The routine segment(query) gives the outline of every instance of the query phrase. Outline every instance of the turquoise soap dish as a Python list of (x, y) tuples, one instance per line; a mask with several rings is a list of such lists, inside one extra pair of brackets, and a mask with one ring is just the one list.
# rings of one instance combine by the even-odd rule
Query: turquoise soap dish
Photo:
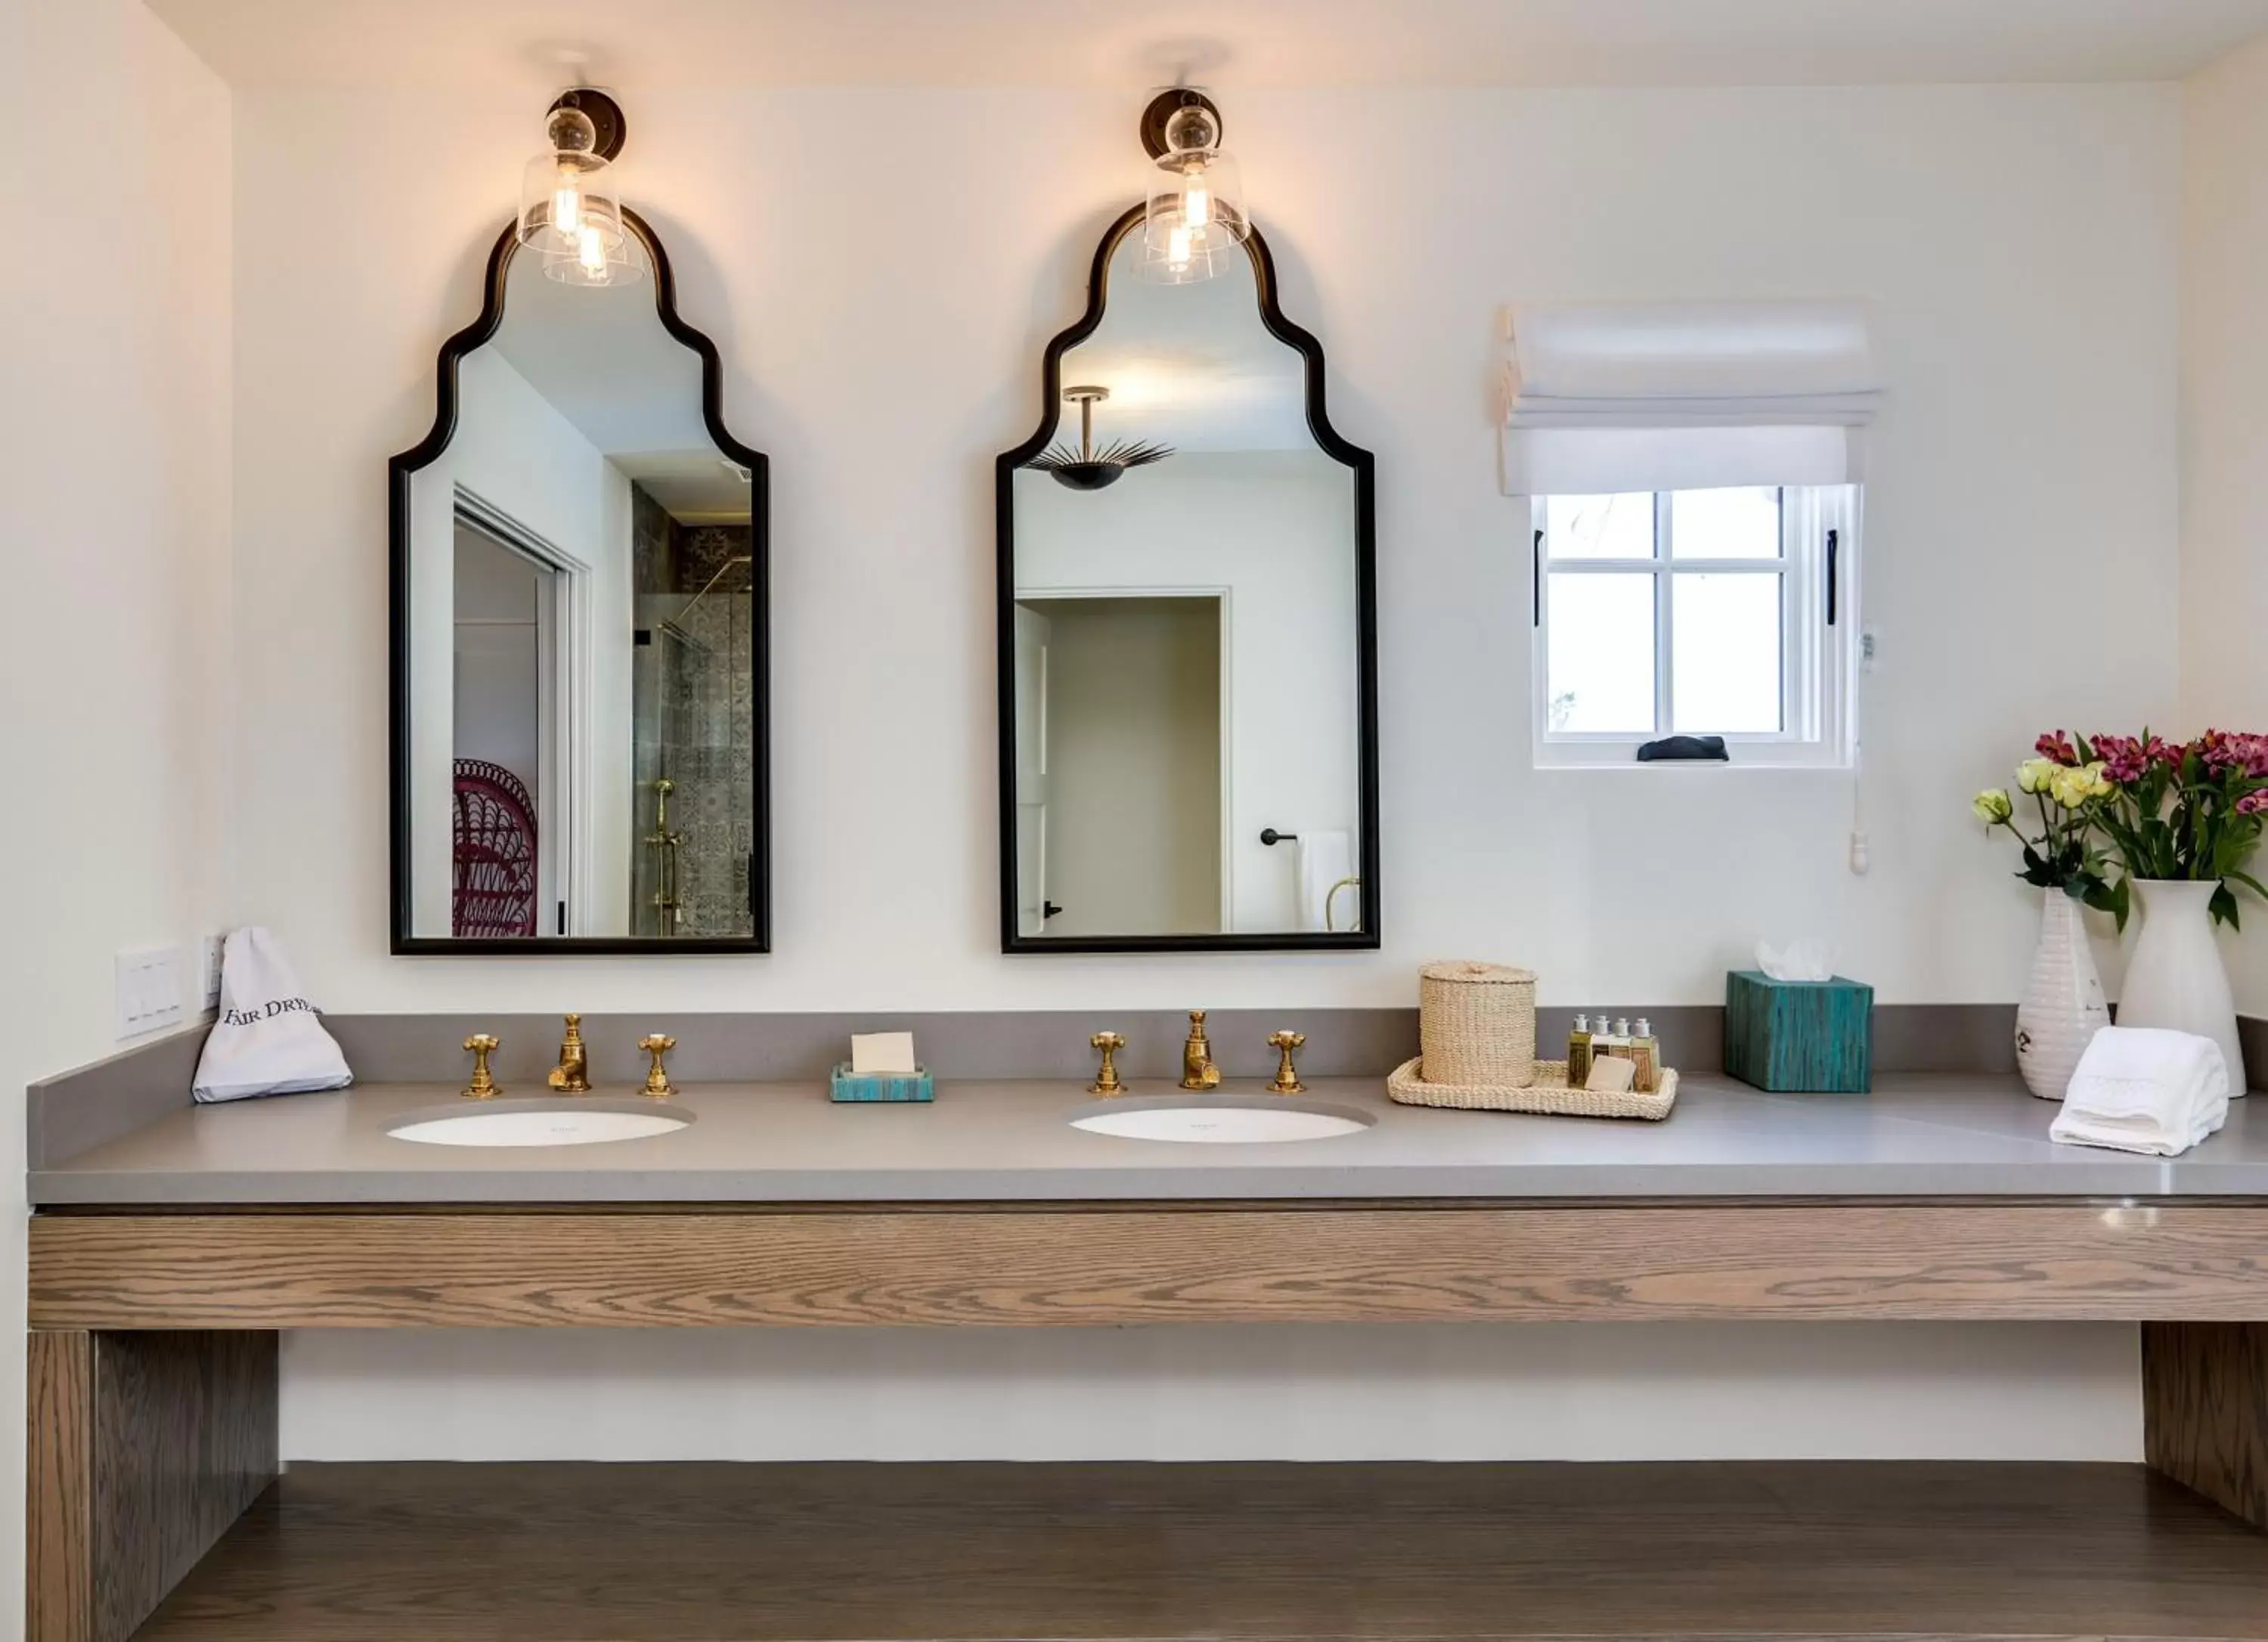
[(925, 1068), (918, 1068), (912, 1073), (854, 1074), (849, 1063), (838, 1063), (833, 1070), (829, 1099), (838, 1103), (902, 1103), (932, 1102), (934, 1097), (932, 1079)]

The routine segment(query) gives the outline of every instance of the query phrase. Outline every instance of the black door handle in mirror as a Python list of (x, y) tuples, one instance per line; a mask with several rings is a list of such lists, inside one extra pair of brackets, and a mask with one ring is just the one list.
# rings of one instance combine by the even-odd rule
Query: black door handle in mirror
[(1043, 919), (1049, 918), (1060, 915), (1064, 909), (1061, 906), (1051, 902), (1043, 902), (1042, 915)]

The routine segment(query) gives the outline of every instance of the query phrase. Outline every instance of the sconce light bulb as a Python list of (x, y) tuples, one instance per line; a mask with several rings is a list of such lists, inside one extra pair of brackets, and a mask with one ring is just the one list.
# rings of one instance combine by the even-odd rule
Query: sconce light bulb
[(597, 227), (585, 224), (578, 231), (578, 239), (579, 261), (583, 270), (595, 281), (606, 279), (608, 272), (607, 249), (603, 235)]
[(1184, 269), (1192, 259), (1192, 231), (1185, 225), (1176, 225), (1169, 230), (1167, 261), (1175, 270)]
[(580, 192), (571, 174), (563, 169), (561, 180), (553, 195), (551, 218), (551, 225), (557, 233), (563, 236), (575, 236), (581, 227), (582, 210)]
[(1185, 217), (1191, 228), (1201, 232), (1211, 222), (1211, 194), (1201, 168), (1190, 172), (1184, 195)]

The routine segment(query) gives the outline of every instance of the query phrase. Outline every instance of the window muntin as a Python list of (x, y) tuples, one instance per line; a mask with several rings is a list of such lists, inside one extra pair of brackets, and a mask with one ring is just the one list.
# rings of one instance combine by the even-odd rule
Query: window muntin
[(1535, 740), (1540, 764), (1629, 762), (1638, 743), (1674, 733), (1723, 734), (1739, 764), (1838, 766), (1848, 762), (1849, 567), (1842, 567), (1843, 607), (1830, 623), (1826, 607), (1830, 532), (1842, 549), (1853, 540), (1856, 490), (1838, 487), (1749, 487), (1535, 498), (1537, 620)]

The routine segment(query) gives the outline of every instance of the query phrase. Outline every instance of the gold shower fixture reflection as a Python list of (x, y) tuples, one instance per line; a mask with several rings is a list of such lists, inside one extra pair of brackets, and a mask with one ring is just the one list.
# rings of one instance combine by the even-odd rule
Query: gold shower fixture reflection
[(1064, 487), (1083, 491), (1098, 490), (1116, 482), (1128, 468), (1160, 461), (1175, 453), (1171, 446), (1145, 442), (1115, 441), (1099, 449), (1093, 443), (1094, 406), (1109, 398), (1109, 389), (1101, 386), (1082, 385), (1063, 389), (1063, 400), (1079, 405), (1080, 435), (1077, 448), (1059, 443), (1029, 461), (1028, 467), (1049, 473)]

